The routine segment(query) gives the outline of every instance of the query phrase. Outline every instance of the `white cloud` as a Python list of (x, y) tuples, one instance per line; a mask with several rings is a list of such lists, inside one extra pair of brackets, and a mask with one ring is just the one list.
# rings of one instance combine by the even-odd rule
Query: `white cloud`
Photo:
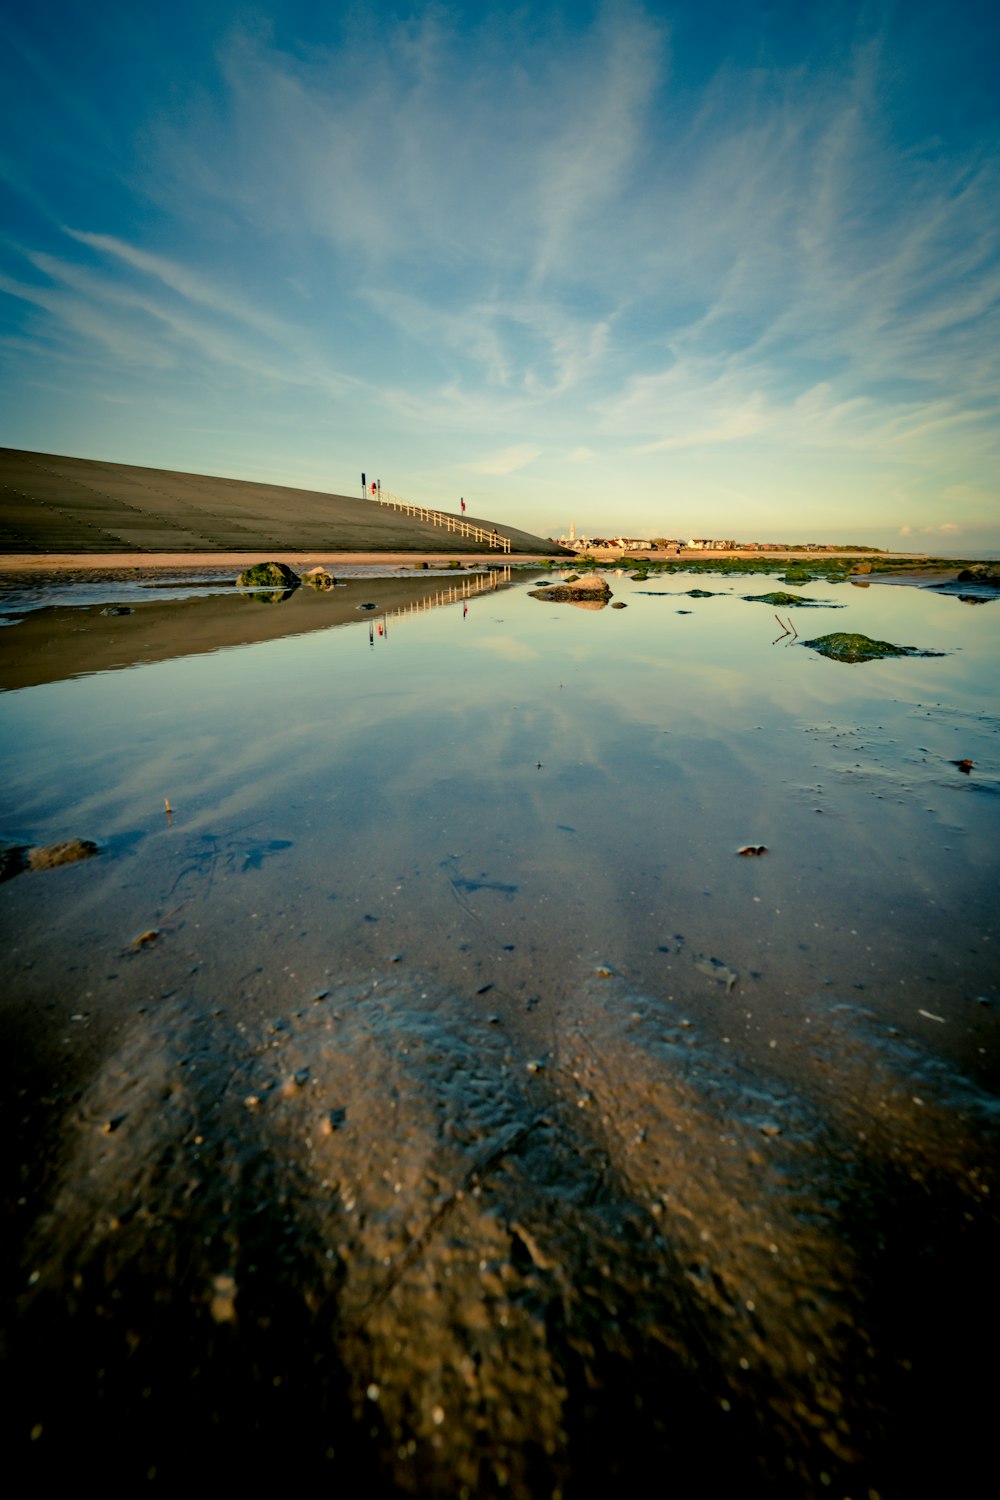
[(539, 456), (542, 450), (529, 444), (520, 444), (501, 450), (478, 461), (462, 465), (463, 468), (482, 475), (501, 476), (515, 472), (528, 466)]
[(186, 299), (205, 306), (215, 313), (229, 316), (279, 342), (287, 340), (290, 333), (288, 326), (249, 302), (237, 298), (176, 261), (143, 251), (112, 236), (89, 233), (68, 228), (64, 231), (75, 240), (99, 252), (115, 257), (131, 267), (157, 279)]

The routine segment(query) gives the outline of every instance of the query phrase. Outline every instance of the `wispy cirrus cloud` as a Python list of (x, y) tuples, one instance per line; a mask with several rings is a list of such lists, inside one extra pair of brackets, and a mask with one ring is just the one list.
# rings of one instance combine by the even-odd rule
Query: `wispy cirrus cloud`
[(147, 252), (116, 237), (67, 228), (66, 232), (71, 238), (93, 250), (117, 259), (133, 269), (159, 281), (188, 301), (254, 329), (278, 343), (288, 342), (291, 331), (288, 324), (263, 311), (247, 299), (236, 298), (228, 289), (221, 288), (190, 268), (169, 258)]
[(501, 476), (510, 474), (525, 468), (538, 458), (542, 450), (530, 444), (520, 444), (501, 450), (479, 460), (462, 466), (473, 472), (488, 476)]

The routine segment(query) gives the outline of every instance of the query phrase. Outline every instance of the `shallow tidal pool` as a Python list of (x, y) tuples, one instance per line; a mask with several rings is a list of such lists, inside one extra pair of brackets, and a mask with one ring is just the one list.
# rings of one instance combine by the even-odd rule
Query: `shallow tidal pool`
[[(772, 1494), (913, 1495), (932, 1477), (954, 1490), (985, 1456), (987, 1396), (972, 1359), (971, 1330), (996, 1324), (996, 1252), (1000, 774), (1000, 600), (976, 606), (930, 588), (813, 582), (795, 609), (745, 599), (784, 585), (764, 579), (607, 575), (616, 609), (548, 602), (527, 593), (550, 576), (518, 571), (456, 578), (354, 578), (331, 594), (268, 603), (236, 593), (53, 595), (0, 633), (0, 832), (14, 849), (91, 839), (99, 855), (58, 869), (25, 869), (2, 884), (4, 1121), (8, 1140), (10, 1343), (21, 1384), (18, 1437), (41, 1474), (116, 1434), (121, 1476), (175, 1480), (198, 1443), (221, 1473), (295, 1472), (364, 1477), (371, 1494), (591, 1495), (667, 1464), (681, 1496), (719, 1483)], [(839, 630), (943, 654), (852, 663), (827, 660), (803, 642)]]

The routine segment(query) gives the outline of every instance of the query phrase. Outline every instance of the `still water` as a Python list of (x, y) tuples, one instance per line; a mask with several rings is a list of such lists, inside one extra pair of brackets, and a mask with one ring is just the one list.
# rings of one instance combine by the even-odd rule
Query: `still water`
[[(52, 1396), (46, 1369), (35, 1380), (50, 1428), (80, 1436), (135, 1422), (135, 1473), (179, 1461), (171, 1423), (206, 1421), (217, 1442), (232, 1391), (265, 1421), (276, 1389), (295, 1390), (300, 1462), (322, 1474), (336, 1449), (395, 1494), (590, 1494), (668, 1460), (682, 1496), (710, 1482), (783, 1494), (910, 1494), (929, 1475), (953, 1481), (986, 1440), (985, 1396), (967, 1346), (998, 1243), (987, 1187), (996, 1170), (1000, 601), (976, 606), (926, 588), (817, 582), (797, 591), (815, 607), (790, 610), (744, 599), (777, 586), (763, 579), (609, 576), (616, 610), (532, 599), (535, 576), (518, 572), (476, 580), (356, 578), (330, 595), (268, 604), (234, 595), (148, 601), (135, 590), (121, 619), (49, 597), (46, 610), (0, 632), (0, 664), (14, 688), (0, 695), (0, 774), (5, 842), (28, 846), (91, 838), (100, 857), (10, 879), (0, 891), (5, 947), (3, 1022), (16, 1094), (47, 1087), (46, 1108), (23, 1123), (22, 1203), (36, 1284), (24, 1316), (26, 1346), (68, 1345), (89, 1391)], [(174, 1332), (139, 1337), (161, 1294), (129, 1283), (130, 1339), (175, 1380), (159, 1411), (88, 1373), (92, 1339), (109, 1328), (105, 1291), (126, 1266), (170, 1264), (184, 1348), (212, 1334), (195, 1393)], [(824, 659), (803, 642), (843, 630), (943, 654), (850, 664)], [(270, 1246), (298, 1226), (295, 1257), (261, 1272)], [(219, 1331), (243, 1340), (219, 1377)], [(250, 1207), (233, 1186), (263, 1172)], [(196, 1164), (205, 1152), (219, 1165), (214, 1189)], [(184, 1254), (163, 1226), (188, 1224)]]
[[(9, 841), (42, 844), (77, 835), (103, 846), (101, 862), (49, 878), (59, 897), (24, 879), (4, 893), (18, 909), (19, 949), (35, 963), (52, 954), (51, 921), (64, 928), (83, 986), (100, 982), (104, 949), (170, 920), (157, 963), (194, 953), (209, 986), (267, 988), (276, 997), (331, 971), (382, 968), (398, 954), (462, 992), (490, 982), (514, 998), (571, 986), (579, 966), (603, 963), (637, 983), (722, 1019), (737, 994), (767, 1013), (821, 987), (853, 995), (986, 1074), (996, 1061), (979, 1036), (993, 1014), (976, 997), (996, 994), (999, 603), (977, 608), (921, 588), (813, 584), (800, 592), (823, 607), (785, 611), (741, 598), (773, 587), (761, 579), (710, 581), (713, 598), (688, 598), (686, 576), (643, 583), (612, 575), (614, 598), (628, 609), (583, 610), (528, 598), (529, 578), (439, 607), (380, 607), (378, 579), (360, 585), (378, 607), (337, 628), (6, 693), (0, 702), (5, 833)], [(842, 665), (800, 644), (835, 629), (947, 653), (941, 656)], [(717, 957), (739, 973), (739, 986), (722, 997), (691, 956)], [(186, 650), (184, 619), (206, 603), (172, 603), (174, 650)], [(294, 601), (270, 607), (232, 598), (229, 607), (279, 617)], [(765, 858), (737, 858), (745, 844), (766, 844)], [(35, 900), (43, 901), (44, 931), (31, 920)]]

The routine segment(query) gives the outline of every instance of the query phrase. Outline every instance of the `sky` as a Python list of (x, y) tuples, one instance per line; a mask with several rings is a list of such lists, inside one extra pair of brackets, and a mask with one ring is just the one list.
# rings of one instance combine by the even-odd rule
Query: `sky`
[(313, 0), (145, 0), (0, 0), (0, 445), (359, 494), (362, 470), (396, 495), (557, 536), (574, 522), (578, 534), (853, 542), (971, 556), (1000, 554), (1000, 10), (991, 2), (749, 0), (664, 4), (323, 4)]

